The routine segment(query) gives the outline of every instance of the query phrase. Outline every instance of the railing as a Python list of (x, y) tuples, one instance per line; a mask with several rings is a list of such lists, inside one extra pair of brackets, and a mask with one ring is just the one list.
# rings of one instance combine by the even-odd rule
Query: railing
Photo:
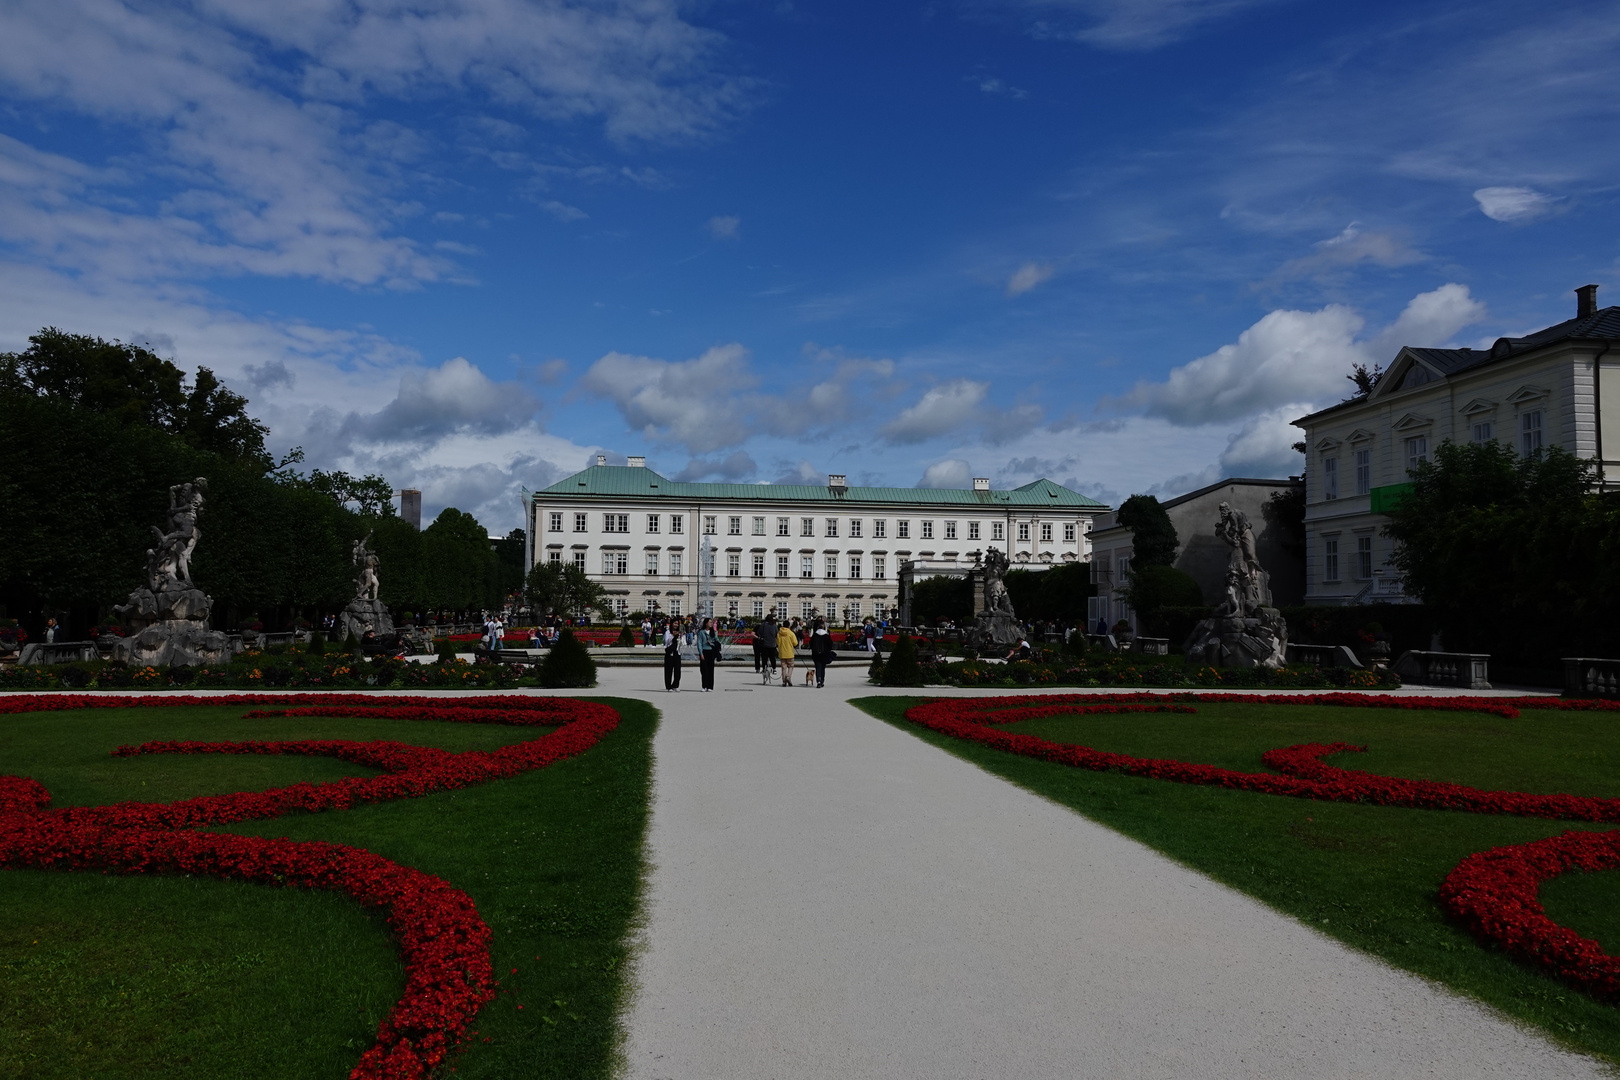
[(1566, 694), (1583, 697), (1620, 698), (1620, 660), (1592, 658), (1564, 658), (1564, 689)]
[(1470, 654), (1409, 650), (1401, 656), (1394, 667), (1395, 672), (1406, 682), (1444, 686), (1454, 686), (1467, 689), (1491, 689), (1488, 674), (1489, 654)]
[(42, 666), (81, 661), (92, 661), (99, 658), (95, 642), (91, 641), (49, 643), (34, 642), (23, 644), (17, 662), (19, 666)]
[(1130, 652), (1143, 655), (1166, 656), (1169, 654), (1169, 638), (1154, 638), (1137, 636), (1130, 643)]
[(1286, 658), (1289, 664), (1310, 664), (1318, 668), (1344, 667), (1363, 668), (1363, 664), (1347, 646), (1310, 645), (1291, 642), (1286, 646)]

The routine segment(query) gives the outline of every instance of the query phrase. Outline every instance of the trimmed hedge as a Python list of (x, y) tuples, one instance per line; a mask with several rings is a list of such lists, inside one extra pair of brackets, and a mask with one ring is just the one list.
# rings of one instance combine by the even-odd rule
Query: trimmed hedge
[(581, 688), (594, 686), (596, 682), (596, 665), (584, 644), (579, 641), (569, 629), (563, 629), (557, 640), (549, 650), (539, 666), (539, 684), (545, 688)]

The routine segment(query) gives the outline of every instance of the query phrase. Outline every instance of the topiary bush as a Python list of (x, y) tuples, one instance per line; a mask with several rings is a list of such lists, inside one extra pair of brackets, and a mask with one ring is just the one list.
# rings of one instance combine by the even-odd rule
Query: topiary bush
[(93, 677), (93, 672), (81, 664), (74, 663), (63, 666), (57, 669), (55, 673), (61, 686), (66, 689), (82, 689), (90, 685)]
[(923, 685), (922, 673), (919, 663), (915, 644), (908, 635), (902, 635), (883, 666), (880, 685), (898, 687), (913, 687)]
[(543, 688), (573, 688), (594, 686), (596, 682), (596, 666), (585, 647), (574, 635), (571, 630), (564, 629), (539, 666), (539, 681)]
[(448, 636), (439, 643), (436, 655), (437, 662), (443, 664), (456, 662), (456, 645)]
[(320, 631), (315, 631), (311, 636), (306, 648), (307, 653), (311, 655), (320, 656), (325, 655), (327, 642), (324, 633)]
[(615, 647), (635, 647), (637, 643), (634, 635), (628, 625), (621, 626), (620, 632), (615, 642)]

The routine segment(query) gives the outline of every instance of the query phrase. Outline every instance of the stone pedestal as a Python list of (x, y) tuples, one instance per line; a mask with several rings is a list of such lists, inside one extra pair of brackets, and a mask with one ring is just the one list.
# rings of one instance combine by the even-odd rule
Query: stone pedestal
[(233, 653), (231, 640), (225, 633), (209, 630), (204, 622), (180, 619), (154, 621), (134, 634), (119, 640), (113, 647), (111, 659), (135, 666), (197, 666), (220, 665), (228, 662)]
[(1214, 667), (1266, 668), (1277, 669), (1286, 665), (1287, 634), (1286, 623), (1278, 609), (1262, 606), (1252, 615), (1226, 615), (1201, 621), (1190, 634), (1184, 647), (1188, 664), (1202, 664)]
[(998, 649), (1004, 652), (1017, 645), (1024, 636), (1023, 628), (1013, 615), (999, 612), (985, 612), (978, 615), (974, 627), (967, 633), (965, 644), (982, 652), (988, 652)]
[(371, 629), (379, 637), (392, 633), (394, 628), (387, 605), (379, 600), (358, 598), (350, 601), (338, 618), (338, 632), (340, 639), (346, 640), (351, 632), (358, 639), (363, 639), (366, 631)]

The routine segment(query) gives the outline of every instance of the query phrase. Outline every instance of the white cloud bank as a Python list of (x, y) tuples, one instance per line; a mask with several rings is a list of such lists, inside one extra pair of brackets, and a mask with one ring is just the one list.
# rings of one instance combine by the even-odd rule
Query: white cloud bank
[(1554, 197), (1531, 188), (1500, 186), (1477, 189), (1473, 194), (1482, 213), (1494, 220), (1508, 223), (1532, 220), (1548, 213), (1553, 209), (1558, 200)]

